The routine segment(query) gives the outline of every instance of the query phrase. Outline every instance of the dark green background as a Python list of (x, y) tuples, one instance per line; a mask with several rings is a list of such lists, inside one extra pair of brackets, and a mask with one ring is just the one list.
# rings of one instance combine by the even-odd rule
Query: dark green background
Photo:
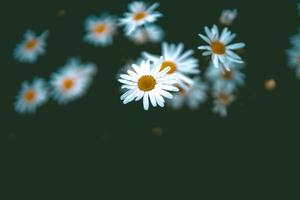
[[(7, 191), (10, 198), (5, 197), (0, 199), (14, 199), (13, 195), (22, 195), (21, 200), (29, 194), (31, 199), (41, 193), (38, 199), (44, 199), (60, 191), (67, 194), (53, 197), (64, 197), (71, 200), (70, 195), (79, 196), (84, 186), (89, 188), (80, 199), (91, 199), (92, 191), (96, 191), (97, 200), (107, 192), (109, 196), (122, 195), (121, 199), (129, 193), (143, 192), (139, 199), (151, 196), (169, 198), (174, 195), (183, 199), (201, 199), (194, 196), (208, 196), (202, 199), (275, 199), (269, 196), (274, 196), (280, 199), (296, 199), (292, 192), (300, 190), (293, 169), (297, 169), (299, 138), (300, 80), (295, 79), (295, 73), (287, 67), (285, 49), (289, 48), (288, 38), (300, 28), (300, 16), (296, 9), (297, 1), (287, 0), (274, 1), (250, 0), (188, 0), (180, 1), (162, 0), (159, 9), (164, 15), (158, 22), (167, 33), (166, 42), (184, 42), (188, 48), (194, 48), (203, 43), (197, 35), (202, 32), (205, 25), (216, 24), (223, 8), (238, 8), (239, 16), (231, 28), (238, 36), (236, 40), (247, 43), (246, 51), (242, 57), (249, 63), (245, 71), (247, 76), (246, 87), (239, 89), (238, 100), (229, 110), (229, 118), (223, 119), (211, 113), (211, 100), (195, 112), (186, 109), (176, 112), (169, 109), (152, 109), (148, 112), (143, 111), (141, 102), (123, 105), (119, 99), (119, 84), (115, 79), (116, 72), (131, 58), (137, 58), (141, 51), (160, 52), (160, 45), (136, 46), (123, 37), (121, 30), (112, 47), (96, 48), (81, 41), (84, 35), (83, 23), (87, 16), (108, 11), (119, 16), (127, 9), (128, 0), (78, 0), (34, 1), (12, 0), (0, 2), (0, 65), (1, 69), (0, 122), (0, 146), (9, 145), (11, 150), (1, 152), (9, 157), (9, 162), (1, 158), (1, 167), (9, 164), (8, 169), (1, 169), (8, 179), (1, 178), (8, 191), (2, 187), (1, 196)], [(80, 56), (83, 60), (95, 62), (99, 67), (99, 73), (93, 85), (83, 98), (65, 106), (60, 106), (53, 101), (40, 108), (36, 115), (19, 115), (14, 111), (13, 103), (23, 81), (32, 79), (37, 76), (47, 78), (61, 66), (65, 64), (67, 57)], [(46, 56), (41, 57), (35, 65), (22, 64), (15, 61), (12, 56), (13, 50), (28, 27), (38, 32), (50, 29)], [(271, 93), (264, 90), (264, 80), (274, 78), (277, 82), (277, 89)], [(152, 127), (161, 127), (164, 133), (160, 137), (152, 134)], [(63, 17), (58, 17), (57, 13), (64, 8), (67, 14)], [(195, 55), (204, 64), (201, 52), (197, 51)], [(131, 183), (138, 183), (139, 187), (134, 187)], [(131, 160), (131, 155), (139, 155)], [(32, 155), (38, 155), (31, 159), (27, 159)], [(139, 179), (133, 179), (134, 175), (138, 175)], [(22, 192), (16, 188), (23, 188)]]
[[(294, 140), (298, 131), (300, 94), (299, 96), (300, 81), (296, 80), (294, 72), (287, 67), (285, 51), (289, 46), (288, 39), (290, 35), (295, 34), (300, 24), (300, 17), (296, 9), (296, 1), (258, 1), (198, 1), (191, 0), (181, 1), (172, 1), (162, 0), (159, 9), (164, 15), (158, 22), (166, 32), (166, 42), (182, 42), (188, 47), (196, 50), (195, 57), (201, 60), (200, 64), (205, 62), (196, 47), (204, 42), (196, 35), (203, 31), (203, 26), (218, 23), (218, 18), (223, 8), (237, 8), (240, 14), (231, 28), (238, 36), (236, 40), (247, 43), (246, 52), (242, 55), (248, 64), (245, 72), (247, 76), (246, 86), (238, 91), (238, 99), (229, 110), (229, 117), (224, 119), (212, 113), (211, 99), (201, 107), (200, 111), (190, 111), (186, 109), (175, 111), (167, 108), (161, 109), (152, 109), (148, 112), (143, 111), (141, 102), (123, 105), (119, 99), (119, 84), (115, 78), (116, 73), (129, 59), (138, 57), (141, 51), (160, 52), (160, 44), (136, 46), (125, 38), (121, 28), (112, 46), (106, 48), (94, 47), (83, 42), (84, 30), (83, 21), (90, 15), (108, 11), (113, 14), (121, 16), (130, 1), (86, 1), (30, 1), (7, 1), (1, 7), (0, 17), (1, 23), (0, 37), (1, 89), (0, 112), (1, 116), (0, 127), (0, 139), (2, 144), (18, 144), (29, 145), (38, 144), (53, 147), (57, 145), (73, 148), (97, 147), (107, 143), (115, 143), (126, 146), (132, 144), (162, 144), (166, 146), (176, 144), (179, 150), (194, 147), (199, 152), (221, 152), (225, 150), (239, 151), (243, 149), (246, 153), (276, 151), (280, 152), (281, 148), (291, 148), (290, 142)], [(21, 84), (25, 79), (30, 81), (37, 76), (47, 78), (61, 66), (72, 56), (79, 56), (85, 61), (95, 62), (100, 69), (92, 87), (83, 98), (64, 106), (60, 106), (52, 100), (38, 110), (37, 115), (19, 115), (14, 111), (13, 104)], [(37, 32), (50, 30), (46, 55), (40, 58), (37, 63), (32, 65), (19, 63), (12, 58), (12, 51), (28, 27)], [(276, 91), (270, 92), (264, 91), (264, 80), (274, 78), (277, 82)], [(151, 129), (155, 127), (160, 127), (164, 133), (160, 137), (153, 135)], [(60, 9), (65, 9), (66, 15), (59, 18), (58, 13)]]

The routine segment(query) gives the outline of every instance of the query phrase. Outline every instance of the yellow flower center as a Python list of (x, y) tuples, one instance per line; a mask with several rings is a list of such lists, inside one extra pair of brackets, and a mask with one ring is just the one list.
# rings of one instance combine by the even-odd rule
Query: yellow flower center
[(95, 26), (93, 30), (94, 33), (97, 34), (101, 34), (105, 32), (106, 32), (107, 28), (107, 25), (105, 24), (99, 24)]
[(146, 17), (146, 13), (144, 12), (139, 12), (135, 13), (135, 15), (133, 17), (134, 20), (137, 21), (144, 19)]
[(164, 61), (161, 66), (160, 72), (161, 71), (165, 69), (165, 68), (170, 67), (170, 71), (169, 69), (168, 74), (171, 74), (175, 72), (177, 68), (175, 63), (171, 61)]
[(233, 74), (234, 73), (230, 70), (224, 70), (222, 74), (223, 79), (228, 80), (230, 80), (232, 78)]
[(217, 98), (217, 100), (218, 100), (220, 104), (224, 105), (228, 105), (229, 101), (230, 98), (228, 94), (222, 93), (220, 93)]
[(25, 101), (25, 102), (29, 103), (33, 102), (36, 98), (37, 95), (35, 90), (28, 90), (24, 95), (24, 97), (23, 97)]
[(147, 92), (145, 91), (149, 91), (155, 88), (156, 82), (156, 81), (153, 76), (149, 75), (145, 75), (141, 77), (138, 81), (138, 88), (141, 90)]
[(62, 85), (62, 89), (63, 91), (67, 91), (71, 90), (74, 86), (75, 84), (75, 80), (71, 78), (67, 78), (63, 80)]
[(211, 48), (213, 53), (216, 54), (222, 55), (226, 53), (225, 52), (226, 49), (224, 44), (218, 41), (215, 41), (211, 43)]
[(38, 44), (38, 40), (36, 39), (32, 39), (28, 41), (27, 41), (25, 45), (25, 48), (29, 50), (31, 50), (35, 48)]

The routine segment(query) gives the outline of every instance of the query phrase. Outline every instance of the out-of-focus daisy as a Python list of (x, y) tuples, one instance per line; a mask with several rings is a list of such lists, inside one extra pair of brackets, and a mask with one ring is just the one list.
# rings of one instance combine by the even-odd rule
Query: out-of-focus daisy
[(295, 48), (300, 49), (300, 29), (298, 29), (298, 33), (294, 35), (289, 38), (290, 43), (294, 49)]
[(70, 59), (65, 66), (60, 69), (59, 72), (53, 74), (51, 77), (50, 86), (51, 84), (53, 98), (60, 104), (65, 104), (69, 102), (79, 98), (84, 95), (91, 84), (93, 78), (97, 71), (96, 65), (89, 63), (82, 63), (77, 59)]
[(170, 66), (160, 71), (163, 60), (151, 64), (149, 59), (148, 61), (142, 61), (140, 66), (133, 64), (132, 66), (132, 70), (128, 70), (126, 74), (121, 74), (118, 81), (122, 83), (122, 88), (127, 89), (127, 91), (120, 97), (124, 104), (134, 101), (138, 101), (143, 99), (143, 104), (144, 110), (149, 110), (149, 99), (153, 107), (157, 106), (164, 107), (165, 102), (164, 98), (172, 99), (173, 95), (169, 92), (175, 91), (179, 91), (177, 87), (173, 86), (176, 82), (172, 75), (168, 75), (168, 71), (170, 70)]
[(226, 9), (224, 10), (223, 10), (219, 19), (220, 23), (227, 26), (231, 25), (232, 23), (236, 18), (238, 14), (237, 10), (236, 9), (230, 10), (231, 9)]
[[(191, 78), (188, 77), (188, 75), (196, 75), (200, 73), (199, 64), (198, 65), (198, 60), (192, 57), (192, 56), (194, 52), (193, 50), (188, 50), (184, 52), (184, 46), (182, 43), (178, 45), (172, 44), (163, 43), (162, 46), (162, 54), (163, 60), (160, 71), (161, 70), (165, 69), (167, 67), (171, 67), (167, 74), (173, 74), (175, 79), (176, 79), (180, 87), (184, 87), (186, 85), (192, 85), (193, 82)], [(151, 61), (156, 62), (161, 59), (160, 56), (153, 55), (145, 52), (144, 51), (143, 55), (146, 59), (150, 59)]]
[(213, 112), (218, 114), (222, 117), (226, 117), (228, 113), (227, 112), (227, 108), (234, 102), (235, 98), (231, 91), (227, 91), (226, 89), (221, 89), (213, 92), (214, 101), (213, 102)]
[(161, 42), (165, 35), (164, 31), (159, 26), (152, 24), (150, 25), (148, 25), (137, 28), (132, 34), (128, 35), (128, 38), (134, 42), (135, 43), (141, 45), (139, 44), (144, 44), (149, 42), (154, 43), (156, 43)]
[(37, 78), (32, 83), (26, 82), (22, 83), (21, 89), (18, 96), (17, 96), (15, 104), (15, 108), (16, 112), (23, 114), (24, 113), (34, 113), (38, 107), (39, 107), (46, 103), (48, 99), (48, 92), (45, 81), (41, 79)]
[(87, 18), (85, 22), (86, 35), (85, 35), (84, 39), (87, 43), (92, 44), (96, 46), (107, 46), (112, 44), (113, 42), (113, 38), (116, 33), (117, 29), (117, 25), (116, 18), (111, 16), (106, 15), (102, 15), (101, 17), (92, 16)]
[(208, 68), (205, 74), (205, 78), (211, 83), (214, 90), (219, 90), (222, 88), (224, 88), (229, 91), (235, 91), (238, 86), (243, 86), (245, 83), (245, 74), (241, 72), (241, 68), (242, 70), (244, 66), (244, 64), (236, 63), (231, 63), (233, 62), (227, 64), (229, 66), (224, 69), (225, 70), (217, 68), (211, 63)]
[(209, 44), (209, 45), (200, 46), (197, 48), (204, 51), (202, 55), (205, 56), (209, 56), (210, 54), (213, 63), (217, 68), (223, 65), (225, 65), (225, 67), (228, 61), (239, 63), (243, 63), (242, 59), (237, 54), (232, 51), (238, 49), (245, 47), (245, 43), (240, 43), (228, 44), (232, 42), (236, 35), (232, 33), (227, 29), (229, 28), (224, 28), (220, 34), (217, 26), (215, 25), (214, 24), (211, 30), (207, 27), (204, 28), (205, 32), (207, 36), (200, 34), (199, 35), (203, 40)]
[(29, 63), (33, 63), (37, 61), (38, 57), (44, 54), (45, 54), (46, 42), (46, 40), (48, 36), (48, 31), (46, 31), (39, 36), (37, 36), (33, 31), (29, 30), (25, 32), (23, 41), (19, 44), (16, 47), (13, 54), (14, 54), (15, 59), (19, 61), (20, 62)]
[(131, 34), (139, 27), (145, 25), (149, 23), (152, 23), (156, 21), (158, 17), (162, 17), (162, 14), (154, 10), (159, 6), (159, 3), (155, 3), (148, 7), (148, 6), (145, 2), (139, 1), (134, 1), (128, 5), (129, 12), (124, 13), (124, 18), (120, 19), (120, 24), (125, 26), (125, 31), (126, 35), (130, 35)]
[(203, 82), (202, 82), (200, 78), (197, 77), (193, 79), (193, 84), (189, 86), (188, 86), (184, 89), (179, 87), (180, 91), (174, 95), (173, 99), (169, 100), (170, 106), (174, 109), (178, 109), (182, 108), (185, 103), (190, 109), (194, 110), (198, 109), (201, 104), (206, 101), (207, 97), (207, 85)]
[(300, 78), (300, 48), (295, 48), (287, 50), (288, 62), (289, 67), (296, 70), (296, 77), (299, 78)]

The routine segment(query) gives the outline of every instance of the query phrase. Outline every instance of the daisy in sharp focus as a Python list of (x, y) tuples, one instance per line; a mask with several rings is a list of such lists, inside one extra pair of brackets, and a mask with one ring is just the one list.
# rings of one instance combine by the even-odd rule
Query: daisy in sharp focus
[(204, 56), (211, 56), (212, 61), (215, 66), (215, 67), (219, 68), (220, 66), (225, 65), (226, 67), (226, 63), (230, 61), (230, 62), (243, 63), (242, 59), (234, 52), (232, 51), (245, 47), (245, 43), (240, 43), (228, 44), (232, 42), (236, 35), (232, 33), (227, 29), (229, 28), (224, 28), (220, 35), (219, 32), (218, 28), (215, 24), (210, 30), (207, 26), (204, 29), (207, 36), (200, 34), (199, 35), (205, 42), (209, 44), (210, 45), (199, 46), (198, 49), (203, 50), (205, 51), (201, 54)]
[(139, 1), (134, 1), (128, 5), (129, 12), (125, 13), (123, 18), (120, 19), (120, 24), (125, 26), (125, 31), (126, 35), (129, 35), (133, 33), (137, 28), (149, 24), (147, 23), (152, 23), (156, 21), (158, 17), (162, 17), (162, 14), (154, 10), (159, 6), (159, 3), (155, 3), (148, 7), (148, 6), (145, 2)]
[[(200, 74), (199, 63), (198, 65), (198, 60), (193, 57), (192, 56), (194, 52), (193, 50), (188, 50), (184, 52), (184, 46), (182, 43), (177, 45), (173, 44), (162, 43), (162, 53), (163, 61), (161, 66), (161, 70), (165, 69), (167, 67), (171, 67), (167, 74), (173, 74), (175, 79), (176, 79), (180, 87), (185, 87), (185, 85), (192, 85), (193, 82), (192, 79), (187, 76), (191, 75), (195, 75)], [(150, 59), (151, 61), (156, 62), (161, 59), (161, 57), (144, 52), (143, 55), (146, 59)]]
[(144, 44), (149, 42), (152, 43), (158, 43), (162, 41), (165, 35), (165, 34), (161, 27), (157, 26), (158, 25), (150, 24), (152, 25), (148, 25), (137, 28), (132, 34), (128, 35), (128, 38), (138, 45)]
[(235, 9), (231, 10), (228, 9), (224, 10), (222, 12), (219, 20), (221, 24), (228, 26), (231, 25), (236, 18), (238, 14), (237, 10)]
[(207, 97), (207, 85), (203, 82), (202, 82), (200, 78), (197, 77), (193, 79), (193, 84), (189, 86), (184, 89), (179, 87), (179, 92), (175, 94), (174, 93), (173, 99), (169, 100), (169, 105), (174, 109), (178, 109), (182, 108), (185, 103), (190, 109), (194, 110), (198, 109), (201, 104), (206, 101)]
[(97, 72), (96, 64), (88, 63), (82, 63), (76, 59), (70, 59), (65, 66), (60, 69), (59, 72), (52, 74), (50, 84), (51, 85), (52, 93), (53, 98), (60, 104), (65, 104), (69, 102), (79, 98), (83, 96), (87, 91), (92, 82), (93, 78)]
[(220, 90), (213, 91), (213, 95), (214, 99), (213, 104), (213, 112), (220, 115), (222, 117), (227, 117), (228, 113), (227, 110), (230, 105), (234, 102), (235, 98), (231, 91), (227, 91), (226, 89), (218, 89)]
[(48, 99), (48, 91), (46, 86), (46, 82), (44, 80), (37, 78), (32, 83), (26, 82), (22, 83), (21, 89), (16, 99), (15, 106), (16, 113), (17, 112), (22, 114), (27, 113), (35, 113), (38, 107), (39, 107), (46, 103)]
[[(219, 90), (222, 88), (224, 88), (229, 91), (235, 91), (239, 86), (243, 86), (245, 83), (245, 74), (240, 71), (244, 68), (244, 64), (236, 63), (227, 63), (228, 67), (227, 67), (223, 69), (216, 68), (211, 62), (205, 73), (205, 77), (212, 85), (213, 90)], [(229, 69), (231, 70), (226, 70)]]
[(289, 67), (296, 70), (296, 77), (299, 78), (300, 78), (300, 48), (293, 48), (288, 50), (287, 51), (288, 63)]
[(153, 107), (157, 106), (164, 107), (165, 102), (164, 98), (172, 99), (173, 95), (169, 92), (174, 92), (179, 91), (177, 87), (173, 86), (176, 82), (172, 75), (168, 75), (168, 71), (170, 70), (170, 66), (160, 71), (161, 67), (162, 60), (160, 60), (151, 64), (149, 60), (141, 62), (140, 66), (133, 64), (132, 69), (127, 71), (127, 74), (121, 74), (118, 81), (124, 85), (120, 87), (127, 90), (120, 98), (124, 104), (134, 101), (138, 101), (143, 99), (143, 104), (144, 110), (149, 110), (149, 100)]
[(21, 43), (17, 45), (13, 53), (15, 59), (19, 61), (20, 62), (29, 63), (33, 63), (37, 61), (38, 57), (45, 54), (46, 42), (46, 40), (48, 36), (48, 31), (46, 31), (39, 36), (38, 36), (30, 30), (27, 30), (24, 35), (24, 39)]
[(85, 24), (86, 34), (83, 40), (90, 44), (97, 46), (107, 46), (112, 44), (113, 42), (113, 38), (116, 33), (117, 29), (117, 22), (115, 18), (111, 16), (106, 15), (102, 15), (101, 17), (92, 16), (86, 19)]

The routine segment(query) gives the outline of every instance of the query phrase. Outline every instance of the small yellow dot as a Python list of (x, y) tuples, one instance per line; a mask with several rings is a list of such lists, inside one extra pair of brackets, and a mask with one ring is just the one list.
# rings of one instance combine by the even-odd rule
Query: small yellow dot
[(65, 16), (66, 12), (64, 9), (60, 9), (57, 14), (58, 17), (62, 17)]
[(161, 127), (156, 127), (152, 128), (152, 134), (155, 136), (162, 136), (162, 132), (163, 132)]
[(265, 85), (264, 85), (266, 90), (271, 91), (275, 90), (276, 86), (276, 81), (274, 79), (270, 79), (265, 81)]

